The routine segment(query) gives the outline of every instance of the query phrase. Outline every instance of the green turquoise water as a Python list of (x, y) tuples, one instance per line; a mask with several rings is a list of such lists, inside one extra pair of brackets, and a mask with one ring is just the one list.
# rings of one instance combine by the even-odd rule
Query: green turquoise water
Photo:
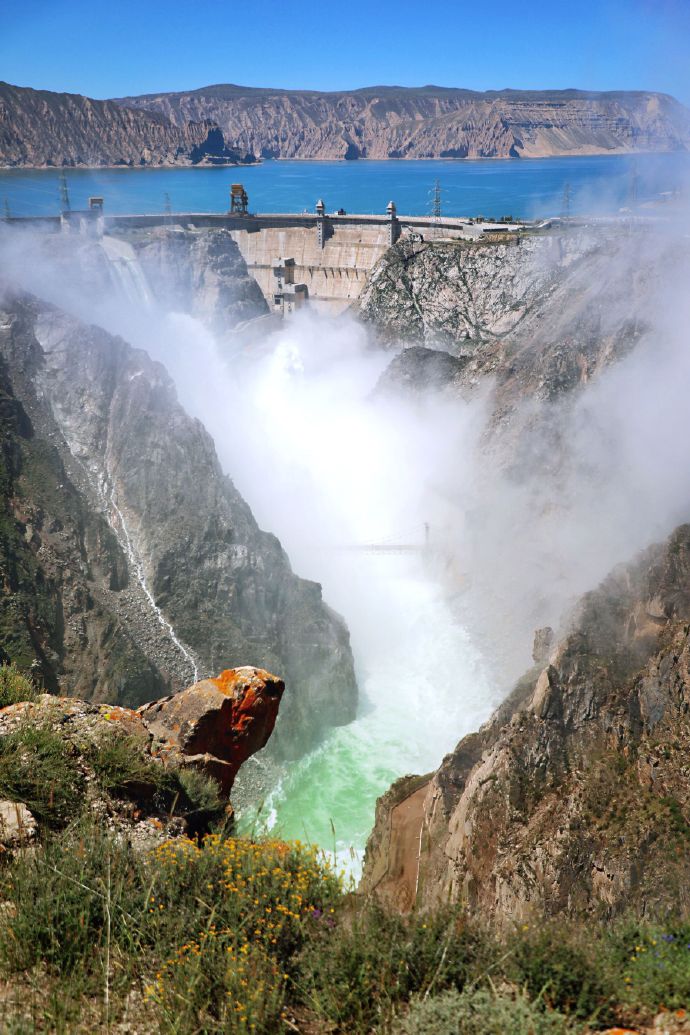
[[(355, 615), (352, 628), (355, 654), (366, 654), (360, 676), (361, 705), (359, 717), (350, 725), (334, 730), (318, 748), (300, 761), (286, 764), (276, 787), (263, 804), (258, 822), (253, 810), (244, 816), (245, 829), (258, 826), (284, 837), (315, 842), (330, 851), (335, 850), (339, 863), (356, 876), (360, 871), (365, 843), (373, 824), (376, 799), (402, 774), (430, 772), (464, 734), (476, 728), (487, 716), (493, 704), (492, 691), (480, 657), (445, 598), (441, 587), (395, 558), (365, 560), (366, 585), (380, 596), (377, 603), (386, 614), (388, 632), (379, 651), (373, 641), (360, 636)], [(380, 569), (391, 565), (399, 569), (396, 577)]]

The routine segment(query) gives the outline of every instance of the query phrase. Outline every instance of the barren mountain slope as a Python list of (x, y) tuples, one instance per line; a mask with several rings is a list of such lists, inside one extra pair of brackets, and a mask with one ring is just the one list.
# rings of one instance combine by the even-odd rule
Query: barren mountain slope
[(186, 92), (153, 94), (120, 99), (118, 103), (162, 113), (180, 126), (191, 120), (211, 119), (221, 127), (227, 140), (240, 149), (266, 157), (303, 159), (539, 157), (555, 155), (687, 150), (690, 145), (690, 113), (671, 96), (649, 92), (588, 93), (583, 91), (491, 91), (484, 93), (430, 86), (421, 88), (375, 87), (341, 93), (256, 89), (230, 85), (217, 85)]
[(184, 120), (175, 125), (159, 113), (135, 110), (107, 101), (98, 101), (79, 95), (33, 90), (0, 82), (0, 166), (63, 167), (186, 165), (206, 162), (227, 164), (242, 161), (244, 156), (226, 147), (221, 133), (213, 122), (189, 123)]

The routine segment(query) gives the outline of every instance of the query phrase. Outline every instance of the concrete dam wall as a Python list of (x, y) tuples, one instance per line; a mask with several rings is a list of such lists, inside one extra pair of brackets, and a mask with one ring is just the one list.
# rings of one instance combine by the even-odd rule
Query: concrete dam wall
[(465, 218), (399, 216), (392, 201), (385, 215), (326, 213), (322, 201), (316, 206), (316, 213), (276, 213), (254, 214), (247, 212), (108, 215), (103, 212), (103, 199), (97, 198), (98, 205), (90, 210), (64, 212), (61, 216), (5, 220), (13, 224), (40, 224), (44, 229), (80, 231), (100, 235), (142, 230), (174, 225), (193, 230), (227, 229), (236, 242), (251, 276), (256, 280), (272, 312), (285, 317), (308, 302), (315, 310), (337, 314), (357, 300), (365, 285), (368, 274), (387, 249), (401, 237), (410, 236), (418, 240), (486, 239), (510, 236), (517, 241), (518, 231), (527, 229), (524, 223), (491, 223)]

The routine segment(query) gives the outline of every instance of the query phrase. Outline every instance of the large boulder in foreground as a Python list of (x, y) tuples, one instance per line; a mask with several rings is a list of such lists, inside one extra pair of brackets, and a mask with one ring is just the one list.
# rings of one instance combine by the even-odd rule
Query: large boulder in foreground
[(185, 764), (192, 764), (214, 776), (225, 794), (229, 793), (240, 766), (252, 755), (265, 746), (273, 730), (285, 685), (282, 680), (263, 670), (247, 666), (224, 671), (218, 677), (199, 681), (181, 692), (141, 707), (137, 713), (154, 739), (153, 750), (163, 757)]
[(221, 672), (219, 676), (196, 683), (175, 696), (163, 698), (138, 710), (46, 694), (0, 709), (0, 789), (9, 802), (0, 802), (0, 850), (12, 850), (19, 829), (24, 842), (35, 833), (34, 817), (23, 809), (38, 804), (38, 826), (60, 827), (86, 813), (97, 815), (103, 824), (122, 831), (132, 842), (147, 848), (168, 836), (203, 834), (215, 819), (232, 814), (227, 802), (236, 774), (243, 762), (267, 743), (275, 724), (284, 687), (284, 681), (260, 668), (242, 667)]

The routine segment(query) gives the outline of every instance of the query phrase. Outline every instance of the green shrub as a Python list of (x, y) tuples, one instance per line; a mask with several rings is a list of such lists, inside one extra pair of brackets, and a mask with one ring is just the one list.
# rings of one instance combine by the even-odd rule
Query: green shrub
[(563, 1015), (531, 1001), (524, 993), (512, 996), (497, 993), (488, 989), (467, 990), (461, 993), (453, 989), (414, 1003), (408, 1014), (395, 1029), (395, 1035), (574, 1035), (582, 1030), (582, 1025), (574, 1023)]
[(36, 700), (37, 692), (31, 681), (12, 664), (3, 664), (0, 668), (0, 709), (16, 703)]
[(60, 734), (45, 726), (25, 720), (16, 729), (0, 738), (0, 798), (24, 803), (40, 823), (54, 827), (62, 826), (78, 814), (83, 798), (83, 779), (67, 744)]
[(532, 999), (539, 997), (552, 1008), (582, 1019), (604, 1019), (609, 1016), (614, 991), (601, 958), (602, 948), (600, 941), (590, 937), (586, 940), (574, 925), (545, 923), (537, 927), (525, 927), (515, 932), (509, 940), (510, 960), (509, 974), (516, 985), (524, 988)]
[(219, 785), (216, 780), (195, 769), (183, 768), (174, 773), (174, 781), (173, 788), (175, 796), (173, 803), (176, 812), (186, 816), (192, 834), (197, 823), (203, 825), (222, 818), (225, 813), (226, 803), (221, 797)]
[(621, 925), (610, 936), (615, 973), (618, 981), (617, 1001), (650, 1018), (663, 1007), (670, 1010), (687, 1009), (690, 1004), (690, 923), (646, 924), (632, 922)]
[(77, 1017), (80, 999), (103, 1005), (107, 976), (112, 1011), (122, 1010), (128, 992), (134, 987), (145, 990), (145, 1006), (154, 1018), (145, 1030), (185, 1032), (249, 1032), (272, 1035), (282, 1030), (281, 1012), (294, 959), (320, 917), (329, 916), (340, 895), (340, 885), (316, 849), (276, 841), (259, 843), (209, 836), (201, 846), (187, 839), (169, 841), (148, 852), (137, 850), (87, 817), (47, 841), (33, 854), (16, 860), (0, 878), (0, 898), (7, 906), (0, 914), (0, 968), (9, 975), (38, 969), (42, 986), (59, 989), (45, 1025), (51, 1031), (66, 1003)]
[(467, 925), (459, 914), (442, 910), (437, 915), (406, 918), (388, 915), (375, 905), (369, 905), (349, 924), (342, 923), (322, 930), (311, 939), (299, 962), (299, 980), (304, 1002), (317, 1016), (354, 1032), (368, 1032), (375, 1025), (388, 1023), (398, 1004), (415, 994), (451, 987), (462, 987), (490, 964), (490, 942), (480, 929)]

